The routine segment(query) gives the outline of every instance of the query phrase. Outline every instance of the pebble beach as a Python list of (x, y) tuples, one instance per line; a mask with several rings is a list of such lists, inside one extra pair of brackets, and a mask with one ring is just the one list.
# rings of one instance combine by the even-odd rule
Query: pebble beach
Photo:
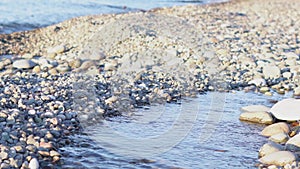
[[(0, 124), (1, 128), (0, 145), (0, 168), (28, 168), (33, 169), (49, 167), (54, 168), (64, 166), (61, 157), (60, 148), (72, 143), (68, 136), (81, 132), (83, 127), (92, 125), (104, 118), (122, 115), (130, 115), (132, 109), (163, 102), (178, 103), (182, 97), (191, 97), (211, 91), (226, 92), (240, 91), (257, 93), (267, 95), (293, 93), (292, 101), (270, 108), (263, 105), (251, 105), (241, 108), (240, 120), (268, 125), (260, 134), (270, 138), (258, 152), (258, 168), (270, 168), (298, 166), (300, 145), (296, 119), (276, 114), (279, 106), (282, 113), (288, 110), (289, 106), (283, 106), (286, 104), (293, 105), (295, 109), (299, 109), (298, 98), (300, 94), (300, 2), (296, 0), (285, 1), (281, 0), (264, 0), (259, 2), (252, 0), (233, 0), (233, 1), (215, 4), (182, 6), (119, 14), (98, 15), (78, 17), (47, 27), (28, 31), (0, 35)], [(94, 92), (89, 93), (91, 87)]]

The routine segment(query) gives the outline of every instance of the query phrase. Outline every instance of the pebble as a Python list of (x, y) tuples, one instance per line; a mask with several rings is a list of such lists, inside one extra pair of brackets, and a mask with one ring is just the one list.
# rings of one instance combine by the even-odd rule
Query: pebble
[(1, 151), (0, 154), (0, 159), (3, 160), (8, 159), (8, 153), (3, 151)]
[(275, 152), (281, 151), (285, 148), (282, 145), (272, 142), (268, 143), (267, 143), (262, 146), (259, 151), (259, 157), (261, 157), (271, 154)]
[(57, 66), (56, 69), (57, 71), (62, 73), (66, 72), (70, 70), (70, 67), (68, 65), (64, 64), (61, 64)]
[(68, 64), (72, 69), (75, 69), (80, 67), (81, 65), (81, 60), (79, 59), (73, 59), (69, 61)]
[(269, 140), (270, 140), (276, 143), (283, 144), (287, 142), (289, 138), (287, 134), (285, 133), (279, 133), (275, 134), (270, 137), (269, 136)]
[(300, 85), (298, 88), (297, 86), (294, 90), (294, 96), (300, 96)]
[(260, 90), (261, 93), (268, 93), (270, 90), (270, 88), (265, 86), (266, 87), (261, 87)]
[(278, 151), (265, 156), (259, 159), (260, 162), (264, 164), (269, 165), (283, 166), (287, 164), (292, 164), (295, 160), (296, 162), (296, 156), (292, 153), (288, 151)]
[(247, 121), (255, 123), (268, 124), (272, 124), (274, 120), (270, 114), (266, 112), (245, 112), (241, 114), (239, 118), (242, 121)]
[(52, 157), (57, 156), (61, 156), (57, 151), (51, 150), (50, 153), (51, 158)]
[(261, 78), (257, 78), (255, 79), (254, 79), (248, 82), (249, 85), (253, 84), (258, 87), (261, 87), (266, 85), (266, 83), (265, 79)]
[(38, 151), (39, 154), (45, 157), (51, 156), (49, 155), (51, 154), (47, 151)]
[(300, 151), (300, 134), (299, 134), (295, 135), (295, 136), (291, 138), (287, 141), (285, 146), (286, 150), (293, 151)]
[(40, 142), (39, 147), (41, 147), (47, 149), (52, 149), (53, 147), (52, 143), (44, 142)]
[(28, 69), (32, 68), (36, 65), (33, 61), (25, 59), (19, 59), (21, 60), (17, 60), (13, 62), (13, 67), (19, 69)]
[(30, 53), (27, 53), (21, 56), (21, 57), (25, 59), (31, 59), (35, 56), (34, 55)]
[(267, 65), (263, 67), (263, 74), (266, 79), (275, 79), (280, 77), (281, 76), (281, 72), (279, 68), (276, 66), (271, 66)]
[(269, 137), (270, 136), (281, 133), (286, 133), (287, 135), (290, 131), (290, 128), (287, 123), (283, 122), (278, 122), (280, 123), (275, 123), (270, 125), (266, 127), (265, 127), (261, 133), (261, 135)]
[(36, 158), (32, 158), (29, 163), (29, 169), (39, 169), (40, 168), (38, 160)]
[(32, 70), (33, 73), (40, 73), (41, 71), (41, 70), (40, 66), (35, 66)]
[(66, 51), (66, 49), (65, 45), (56, 45), (58, 46), (51, 47), (47, 49), (47, 53), (50, 54), (60, 54)]

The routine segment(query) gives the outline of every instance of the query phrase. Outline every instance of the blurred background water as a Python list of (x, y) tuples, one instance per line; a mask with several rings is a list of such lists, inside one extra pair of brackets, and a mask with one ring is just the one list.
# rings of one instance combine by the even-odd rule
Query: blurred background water
[(95, 14), (120, 13), (132, 11), (143, 10), (148, 10), (153, 8), (162, 7), (175, 6), (190, 4), (200, 4), (220, 2), (225, 1), (225, 0), (155, 0), (126, 0), (128, 1), (120, 0), (80, 0), (82, 1), (74, 0), (7, 0), (0, 0), (0, 34), (16, 32), (17, 31), (29, 30), (53, 24), (75, 17), (80, 16)]

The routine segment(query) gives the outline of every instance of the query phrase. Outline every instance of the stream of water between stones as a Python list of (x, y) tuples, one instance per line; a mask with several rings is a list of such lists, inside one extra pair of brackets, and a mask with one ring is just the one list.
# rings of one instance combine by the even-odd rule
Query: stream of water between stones
[[(289, 96), (275, 95), (271, 97), (260, 94), (240, 92), (234, 93), (218, 93), (210, 92), (195, 98), (186, 100), (182, 104), (197, 104), (199, 108), (186, 106), (188, 112), (197, 110), (197, 117), (191, 129), (184, 138), (169, 150), (161, 154), (148, 158), (133, 158), (122, 156), (112, 153), (108, 147), (100, 144), (89, 137), (103, 128), (95, 128), (85, 131), (86, 134), (72, 136), (69, 138), (75, 141), (73, 145), (62, 148), (63, 152), (64, 167), (69, 168), (147, 168), (229, 168), (257, 168), (256, 166), (259, 148), (268, 140), (259, 134), (265, 125), (253, 124), (239, 121), (240, 109), (241, 107), (253, 104), (261, 104), (271, 106), (271, 101), (288, 97)], [(166, 130), (170, 129), (176, 118), (182, 112), (180, 104), (164, 104), (162, 109), (162, 105), (138, 109), (132, 117), (120, 117), (108, 119), (103, 123), (115, 131), (128, 137), (137, 138), (145, 138), (162, 134)], [(215, 107), (213, 99), (215, 93), (224, 96), (224, 104), (220, 103), (218, 105), (223, 107)], [(215, 119), (209, 116), (214, 113), (218, 119), (217, 124)], [(144, 119), (153, 119), (146, 123)], [(206, 127), (212, 123), (213, 128)], [(204, 134), (207, 138), (201, 139)], [(118, 148), (123, 148), (123, 145)]]
[[(186, 133), (186, 136), (175, 145), (163, 153), (149, 158), (143, 158), (141, 153), (141, 158), (133, 158), (122, 156), (112, 152), (104, 145), (98, 143), (89, 136), (96, 132), (102, 128), (94, 128), (90, 130), (86, 130), (84, 134), (69, 136), (73, 143), (61, 149), (64, 163), (63, 168), (256, 168), (258, 152), (259, 148), (266, 142), (266, 138), (259, 135), (264, 126), (242, 122), (238, 120), (241, 107), (253, 104), (262, 104), (267, 106), (271, 106), (270, 99), (279, 100), (287, 96), (275, 95), (271, 97), (255, 93), (246, 93), (242, 92), (232, 93), (218, 93), (226, 98), (219, 105), (213, 103), (213, 91), (192, 99), (187, 99), (181, 104), (169, 104), (147, 107), (135, 110), (133, 116), (127, 117), (116, 117), (105, 120), (104, 124), (117, 132), (122, 133), (129, 137), (144, 138), (160, 135), (170, 127), (183, 110), (180, 108), (185, 108), (185, 111), (197, 111), (195, 120), (190, 131)], [(62, 12), (61, 8), (67, 4), (54, 1), (47, 2), (58, 7), (48, 11), (56, 14), (58, 9), (61, 15), (55, 15), (55, 17), (48, 17), (52, 14), (42, 11), (50, 6), (44, 3), (39, 9), (32, 13), (22, 9), (15, 13), (8, 12), (15, 8), (19, 1), (15, 0), (16, 3), (4, 0), (0, 2), (1, 16), (0, 33), (9, 33), (15, 31), (26, 30), (51, 24), (56, 23), (75, 16), (98, 13), (100, 6), (104, 13), (109, 13), (126, 12), (137, 9), (147, 9), (166, 5), (166, 3), (154, 3), (146, 7), (132, 6), (132, 4), (118, 5), (123, 6), (127, 5), (130, 8), (119, 8), (115, 5), (102, 5), (106, 3), (90, 2), (80, 4), (72, 3), (74, 7)], [(29, 9), (36, 5), (31, 1), (22, 1), (25, 5), (19, 5), (17, 6)], [(191, 103), (199, 107), (189, 106), (182, 106), (182, 105)], [(210, 117), (211, 113), (216, 115), (217, 120)], [(29, 20), (26, 15), (20, 11), (26, 12), (27, 15), (31, 15)], [(46, 13), (49, 15), (40, 15), (38, 12)], [(204, 140), (200, 137), (204, 135), (208, 137)], [(78, 8), (85, 9), (78, 13)], [(206, 130), (208, 125), (214, 127)], [(168, 4), (174, 5), (174, 2)]]

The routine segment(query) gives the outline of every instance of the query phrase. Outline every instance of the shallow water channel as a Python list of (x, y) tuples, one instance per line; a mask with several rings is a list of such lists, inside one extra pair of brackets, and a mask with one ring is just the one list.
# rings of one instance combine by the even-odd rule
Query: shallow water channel
[[(62, 148), (64, 164), (61, 168), (171, 168), (254, 168), (258, 158), (258, 150), (263, 144), (267, 142), (267, 138), (258, 135), (265, 125), (252, 124), (239, 121), (240, 109), (241, 107), (253, 104), (260, 104), (271, 106), (271, 101), (278, 100), (290, 96), (275, 95), (271, 97), (260, 94), (239, 92), (233, 93), (221, 93), (211, 92), (192, 99), (186, 99), (180, 104), (171, 104), (157, 105), (136, 110), (132, 116), (128, 117), (119, 117), (108, 119), (102, 124), (85, 130), (85, 134), (77, 135), (69, 137), (75, 142), (72, 145)], [(159, 138), (157, 136), (167, 136), (170, 138), (162, 139), (156, 149), (149, 148), (148, 139), (155, 138)], [(188, 112), (193, 116), (193, 112), (197, 112), (195, 118), (189, 117), (179, 123), (175, 122), (184, 114)], [(117, 134), (135, 141), (140, 139), (140, 142), (122, 142), (122, 140), (113, 141), (113, 138), (121, 139)], [(168, 131), (174, 130), (178, 124), (177, 130), (181, 130), (174, 135), (167, 135)], [(168, 148), (164, 142), (174, 142), (178, 143)], [(162, 153), (160, 145), (165, 146)], [(190, 126), (192, 130), (186, 130)], [(106, 128), (112, 129), (106, 131)], [(110, 135), (107, 131), (111, 131)], [(143, 140), (145, 144), (143, 148)]]

